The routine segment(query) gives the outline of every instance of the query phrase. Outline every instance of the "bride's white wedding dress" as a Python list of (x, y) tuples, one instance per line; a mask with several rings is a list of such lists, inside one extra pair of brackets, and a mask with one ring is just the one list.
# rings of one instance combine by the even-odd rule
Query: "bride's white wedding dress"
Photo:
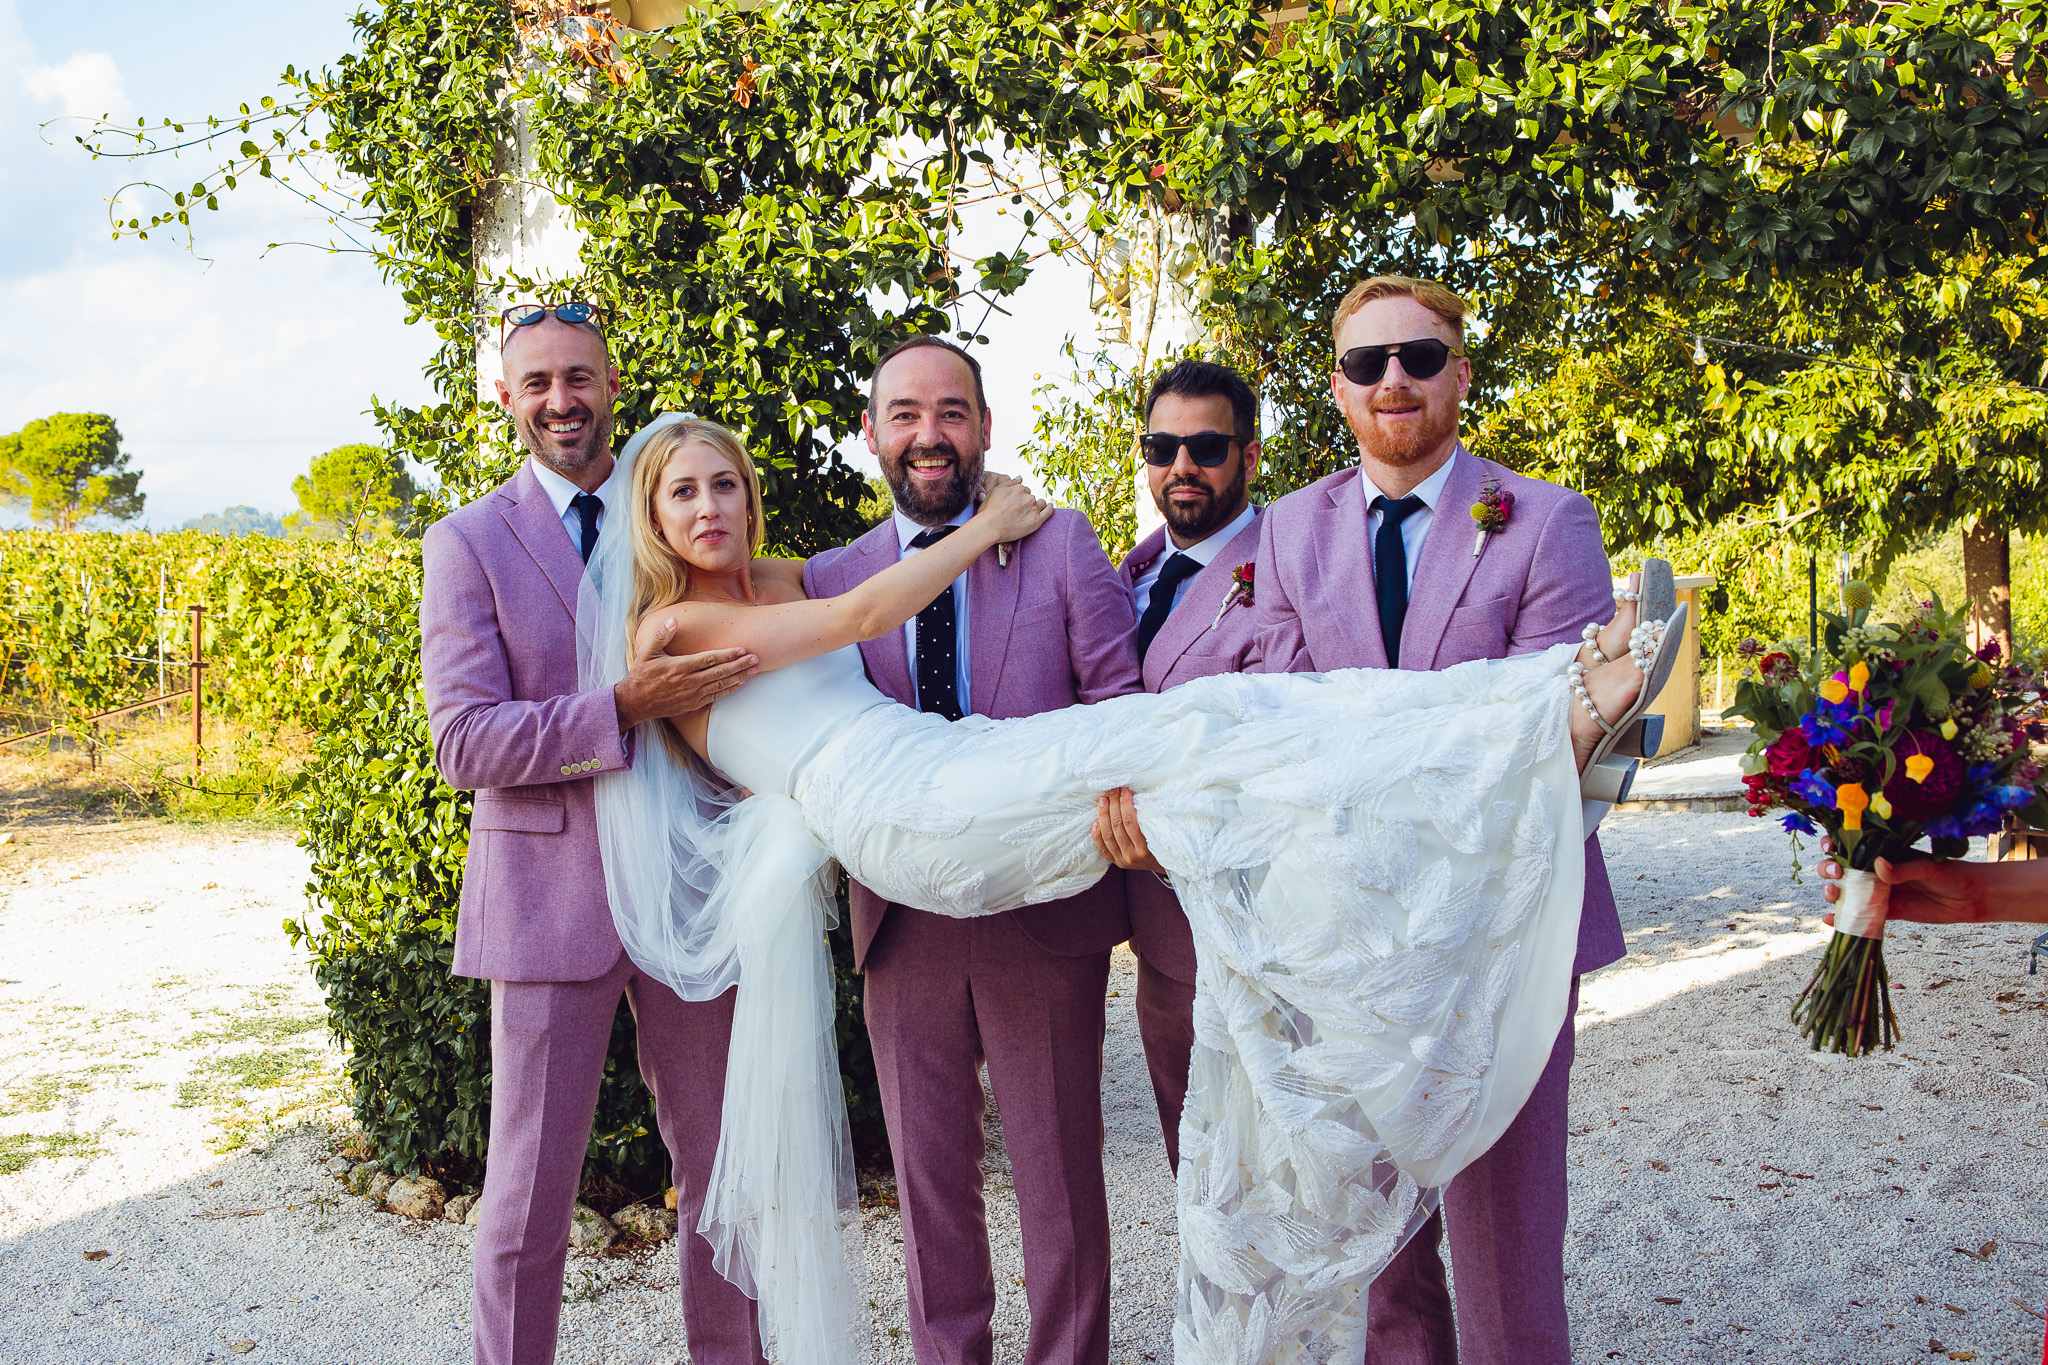
[[(755, 794), (725, 818), (734, 845), (721, 895), (764, 936), (755, 962), (743, 956), (725, 1137), (707, 1220), (751, 1279), (781, 1361), (844, 1359), (856, 1340), (827, 1296), (838, 1247), (810, 1136), (830, 1120), (829, 979), (820, 946), (827, 856), (889, 899), (953, 917), (987, 914), (1072, 895), (1105, 874), (1088, 832), (1100, 791), (1132, 786), (1141, 823), (1191, 917), (1198, 954), (1197, 1046), (1180, 1142), (1181, 1273), (1175, 1339), (1179, 1363), (1356, 1359), (1367, 1285), (1433, 1205), (1426, 1197), (1497, 1138), (1528, 1097), (1563, 1022), (1584, 877), (1577, 776), (1567, 728), (1569, 645), (1544, 654), (1425, 673), (1229, 676), (1017, 720), (945, 720), (892, 703), (870, 684), (852, 647), (755, 679), (713, 707), (707, 748), (720, 773)], [(794, 1085), (754, 1043), (795, 1026), (811, 1054)], [(808, 1171), (809, 1213), (776, 1191), (794, 1171)], [(790, 1112), (788, 1094), (820, 1094), (827, 1103)], [(816, 1006), (795, 1003), (787, 976), (809, 957), (797, 986)]]
[[(1129, 785), (1150, 847), (1171, 872), (1197, 946), (1196, 1050), (1180, 1138), (1177, 1365), (1251, 1365), (1359, 1359), (1367, 1285), (1434, 1205), (1437, 1191), (1502, 1133), (1534, 1088), (1564, 1020), (1583, 889), (1583, 815), (1568, 725), (1570, 644), (1542, 653), (1428, 673), (1354, 670), (1318, 675), (1231, 675), (1021, 719), (945, 721), (892, 703), (869, 684), (853, 647), (753, 679), (713, 707), (708, 748), (721, 777), (678, 754), (653, 725), (640, 729), (633, 766), (595, 779), (600, 840), (615, 924), (635, 963), (691, 1000), (738, 987), (718, 1155), (700, 1224), (727, 1275), (759, 1300), (765, 1349), (783, 1365), (851, 1365), (868, 1337), (854, 1187), (834, 1035), (833, 981), (823, 930), (833, 909), (832, 863), (894, 901), (957, 917), (993, 913), (1074, 894), (1106, 872), (1089, 835), (1098, 793)], [(624, 677), (633, 568), (625, 518), (610, 518), (587, 567), (577, 613), (582, 687), (609, 687)], [(620, 460), (624, 483), (640, 447), (664, 417), (630, 441)]]

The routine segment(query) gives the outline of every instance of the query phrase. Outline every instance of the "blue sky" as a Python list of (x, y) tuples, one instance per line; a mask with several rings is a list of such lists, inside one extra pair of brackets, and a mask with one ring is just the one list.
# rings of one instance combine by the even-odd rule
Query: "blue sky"
[[(351, 4), (218, 0), (203, 7), (101, 0), (80, 23), (77, 5), (0, 0), (0, 368), (0, 434), (55, 411), (103, 411), (116, 417), (148, 498), (146, 524), (161, 530), (237, 503), (279, 513), (296, 507), (289, 484), (324, 449), (376, 436), (369, 400), (421, 401), (428, 393), (419, 369), (434, 345), (430, 329), (404, 327), (402, 303), (363, 257), (292, 246), (266, 252), (270, 241), (328, 241), (333, 234), (321, 216), (279, 188), (253, 180), (196, 221), (197, 249), (188, 253), (173, 234), (111, 241), (108, 200), (137, 176), (189, 184), (208, 166), (202, 153), (156, 167), (92, 160), (71, 139), (87, 126), (77, 116), (200, 118), (279, 91), (277, 76), (287, 64), (321, 67), (349, 48)], [(1084, 280), (1056, 270), (1044, 273), (988, 327), (993, 343), (984, 356), (998, 428), (990, 466), (1023, 473), (1014, 449), (1029, 433), (1035, 375), (1064, 370), (1056, 351), (1067, 330), (1087, 327)], [(989, 213), (965, 226), (976, 251), (1014, 247), (1013, 226)]]
[[(278, 188), (256, 181), (199, 222), (196, 255), (167, 235), (111, 241), (107, 200), (142, 168), (92, 160), (71, 139), (87, 125), (68, 116), (187, 117), (226, 111), (278, 90), (276, 76), (288, 63), (319, 65), (347, 49), (349, 7), (222, 0), (201, 8), (115, 0), (90, 7), (91, 23), (78, 23), (81, 6), (0, 2), (0, 305), (8, 321), (0, 330), (0, 433), (54, 411), (103, 411), (116, 417), (148, 498), (146, 523), (159, 529), (240, 502), (275, 512), (296, 507), (288, 485), (321, 450), (376, 435), (365, 410), (373, 393), (391, 400), (425, 396), (419, 369), (433, 342), (426, 329), (407, 330), (398, 300), (363, 258), (299, 248), (264, 251), (269, 241), (328, 238), (325, 221)], [(190, 182), (204, 167), (191, 158), (146, 171), (153, 178)]]

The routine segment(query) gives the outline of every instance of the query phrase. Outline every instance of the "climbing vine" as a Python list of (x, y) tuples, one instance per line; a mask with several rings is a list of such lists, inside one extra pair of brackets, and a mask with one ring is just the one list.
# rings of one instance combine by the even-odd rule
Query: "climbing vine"
[[(357, 15), (354, 51), (284, 75), (284, 91), (228, 117), (98, 129), (82, 140), (97, 155), (203, 158), (208, 168), (188, 187), (161, 174), (120, 197), (114, 232), (186, 231), (251, 177), (277, 179), (329, 211), (337, 245), (367, 252), (441, 344), (428, 367), (436, 402), (376, 407), (390, 444), (440, 477), (423, 520), (503, 479), (517, 460), (496, 410), (478, 401), (479, 300), (504, 289), (579, 289), (607, 307), (623, 376), (622, 431), (661, 409), (687, 408), (744, 429), (764, 475), (773, 544), (801, 554), (856, 532), (865, 485), (832, 452), (859, 423), (864, 375), (882, 348), (912, 330), (957, 331), (1016, 293), (1046, 256), (1080, 252), (1115, 293), (1110, 244), (1144, 218), (1206, 212), (1223, 227), (1187, 275), (1221, 346), (1256, 368), (1281, 419), (1268, 435), (1268, 496), (1342, 460), (1318, 329), (1348, 278), (1394, 261), (1479, 290), (1508, 281), (1554, 293), (1597, 281), (1649, 291), (1838, 271), (1877, 281), (1932, 272), (1945, 252), (2032, 250), (2048, 191), (2048, 118), (2040, 98), (2042, 2), (1581, 4), (1558, 0), (1354, 0), (1286, 18), (1246, 1), (783, 0), (697, 4), (661, 35), (625, 31), (607, 6), (552, 0), (388, 0)], [(434, 779), (413, 676), (385, 676), (323, 741), (308, 829), (329, 936), (317, 939), (339, 1026), (357, 1051), (358, 1113), (398, 1165), (482, 1157), (483, 1017), (473, 988), (435, 990), (454, 916), (464, 799)], [(494, 279), (477, 252), (490, 208), (532, 180), (556, 197), (582, 234), (574, 280)], [(643, 1098), (609, 1087), (593, 1172), (645, 1171), (653, 1146)], [(966, 260), (958, 245), (962, 205), (992, 197), (1017, 212), (1015, 249)], [(414, 627), (385, 601), (362, 624), (381, 669), (415, 652)], [(1486, 393), (1508, 393), (1517, 376), (1493, 370)]]

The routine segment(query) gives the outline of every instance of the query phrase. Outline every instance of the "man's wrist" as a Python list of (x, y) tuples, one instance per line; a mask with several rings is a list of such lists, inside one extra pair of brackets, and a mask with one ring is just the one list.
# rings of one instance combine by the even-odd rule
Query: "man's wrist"
[(638, 715), (627, 694), (626, 683), (623, 681), (613, 686), (612, 691), (619, 731), (622, 735), (635, 728), (644, 718)]

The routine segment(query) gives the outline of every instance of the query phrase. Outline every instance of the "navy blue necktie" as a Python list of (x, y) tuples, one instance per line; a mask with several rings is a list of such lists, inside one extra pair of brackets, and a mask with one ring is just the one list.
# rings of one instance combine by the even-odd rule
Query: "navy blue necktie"
[(1138, 625), (1135, 643), (1138, 659), (1142, 662), (1151, 643), (1174, 606), (1174, 598), (1179, 585), (1199, 572), (1203, 566), (1189, 555), (1177, 551), (1166, 561), (1151, 589), (1146, 609)]
[(579, 493), (571, 499), (571, 506), (577, 511), (580, 521), (580, 539), (579, 552), (582, 560), (586, 565), (598, 538), (598, 517), (603, 507), (601, 499), (589, 493)]
[[(957, 659), (958, 637), (957, 611), (952, 583), (916, 616), (916, 682), (920, 711), (943, 715), (950, 720), (960, 720), (963, 714), (958, 693)], [(910, 547), (923, 550), (957, 529), (951, 525), (926, 529), (913, 538)]]
[(1373, 499), (1371, 507), (1382, 511), (1382, 520), (1374, 544), (1374, 576), (1379, 618), (1389, 667), (1398, 669), (1401, 636), (1409, 599), (1406, 555), (1401, 526), (1407, 517), (1426, 505), (1418, 495), (1391, 500), (1380, 494)]

